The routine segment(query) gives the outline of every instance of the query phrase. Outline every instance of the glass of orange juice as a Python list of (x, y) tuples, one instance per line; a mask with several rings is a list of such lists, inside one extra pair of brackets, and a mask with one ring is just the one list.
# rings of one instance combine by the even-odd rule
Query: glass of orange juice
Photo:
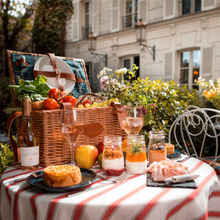
[(141, 174), (145, 173), (147, 166), (147, 158), (146, 151), (145, 136), (143, 135), (137, 135), (133, 134), (135, 135), (129, 135), (127, 141), (126, 163), (126, 169), (129, 174)]

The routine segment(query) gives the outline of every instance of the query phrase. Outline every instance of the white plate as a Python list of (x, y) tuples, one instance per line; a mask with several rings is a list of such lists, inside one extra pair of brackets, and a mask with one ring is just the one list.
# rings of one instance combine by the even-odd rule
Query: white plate
[[(43, 58), (38, 59), (34, 66), (34, 70), (43, 71), (48, 71), (53, 72), (53, 67), (51, 64), (50, 58), (47, 56), (41, 57)], [(69, 65), (61, 59), (57, 57), (55, 57), (56, 59), (56, 63), (57, 67), (60, 71), (64, 73), (68, 73), (73, 74), (73, 72)], [(67, 80), (63, 78), (61, 78), (61, 82), (66, 92), (71, 92), (73, 89), (75, 85), (75, 82), (71, 80)], [(56, 78), (50, 77), (48, 77), (48, 79), (47, 83), (50, 88), (58, 88), (58, 84)]]

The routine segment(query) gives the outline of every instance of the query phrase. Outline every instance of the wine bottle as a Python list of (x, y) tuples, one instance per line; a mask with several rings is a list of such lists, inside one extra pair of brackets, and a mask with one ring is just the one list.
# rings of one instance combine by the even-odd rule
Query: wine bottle
[(34, 131), (31, 115), (31, 99), (29, 98), (23, 98), (22, 102), (23, 106), (23, 117), (21, 129), (18, 136), (18, 158), (19, 168), (22, 170), (31, 170), (35, 169), (39, 167), (39, 148), (38, 139), (35, 130)]

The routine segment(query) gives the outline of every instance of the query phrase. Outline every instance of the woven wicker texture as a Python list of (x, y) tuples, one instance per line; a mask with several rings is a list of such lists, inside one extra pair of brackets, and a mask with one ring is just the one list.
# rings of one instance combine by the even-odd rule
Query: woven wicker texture
[[(32, 111), (33, 125), (36, 131), (39, 140), (40, 150), (40, 165), (44, 167), (51, 165), (55, 165), (59, 164), (70, 163), (70, 147), (68, 143), (63, 136), (60, 130), (60, 121), (61, 109), (55, 110), (36, 110)], [(104, 140), (104, 136), (109, 135), (115, 135), (122, 136), (123, 141), (127, 136), (127, 134), (120, 127), (117, 114), (115, 108), (111, 106), (103, 108), (76, 109), (76, 110), (83, 111), (84, 123), (85, 126), (93, 123), (100, 123), (103, 127), (102, 133), (95, 137), (89, 137), (85, 135), (86, 130), (83, 130), (79, 138), (76, 143), (76, 148), (81, 145), (87, 144), (97, 146), (100, 142)], [(22, 118), (18, 118), (18, 130), (20, 130)]]

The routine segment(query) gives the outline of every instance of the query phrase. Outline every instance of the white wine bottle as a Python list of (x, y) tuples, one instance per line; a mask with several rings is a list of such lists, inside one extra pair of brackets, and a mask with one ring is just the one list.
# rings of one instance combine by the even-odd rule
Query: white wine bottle
[(39, 148), (38, 139), (35, 131), (33, 127), (31, 115), (31, 99), (29, 98), (23, 98), (22, 102), (23, 106), (23, 117), (21, 129), (18, 136), (18, 158), (19, 168), (22, 170), (33, 170), (39, 167)]

